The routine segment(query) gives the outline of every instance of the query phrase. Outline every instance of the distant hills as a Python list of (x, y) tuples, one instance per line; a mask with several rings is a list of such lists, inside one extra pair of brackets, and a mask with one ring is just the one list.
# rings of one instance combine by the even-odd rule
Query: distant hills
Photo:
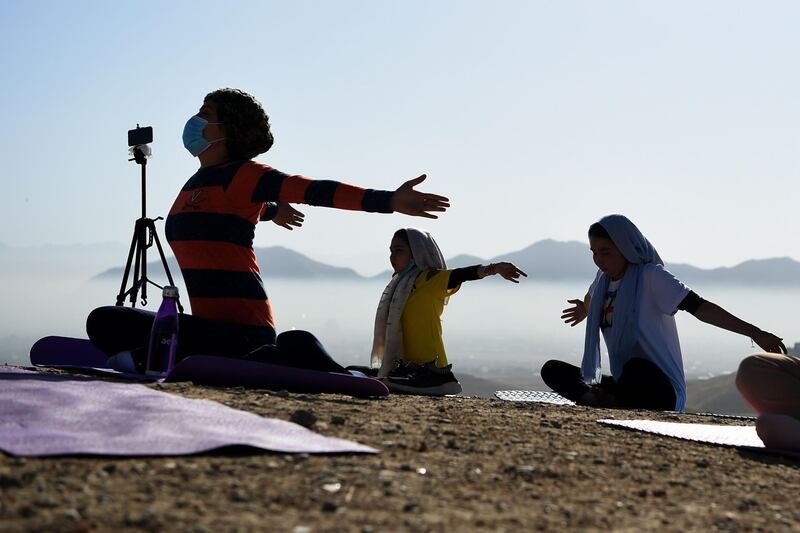
[[(489, 258), (458, 254), (448, 260), (448, 266), (458, 267), (481, 263), (511, 261), (528, 273), (530, 279), (540, 281), (587, 281), (594, 276), (595, 270), (587, 244), (575, 241), (558, 241), (547, 239), (535, 243), (525, 248)], [(96, 274), (92, 279), (121, 279), (123, 263), (127, 256), (127, 248), (117, 244), (106, 244), (75, 246), (47, 246), (32, 248), (14, 248), (0, 244), (0, 275), (14, 271), (56, 272), (60, 269), (71, 270), (94, 268), (101, 263), (119, 265)], [(668, 263), (667, 268), (680, 279), (690, 285), (779, 286), (800, 286), (800, 262), (787, 257), (758, 260), (749, 260), (733, 267), (703, 269), (688, 264)], [(270, 278), (333, 280), (337, 281), (352, 280), (386, 279), (391, 275), (388, 270), (375, 276), (362, 276), (353, 269), (334, 266), (318, 261), (285, 247), (275, 246), (254, 249), (263, 275)], [(157, 278), (162, 271), (155, 249), (148, 252), (148, 272)], [(179, 276), (180, 272), (174, 258), (170, 257), (168, 263), (173, 274)]]

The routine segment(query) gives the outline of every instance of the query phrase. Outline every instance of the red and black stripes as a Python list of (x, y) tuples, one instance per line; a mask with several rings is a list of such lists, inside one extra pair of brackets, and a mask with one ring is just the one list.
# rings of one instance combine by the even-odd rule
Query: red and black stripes
[(306, 177), (286, 174), (265, 165), (250, 161), (239, 161), (221, 166), (202, 168), (186, 182), (173, 205), (166, 222), (165, 233), (182, 270), (194, 315), (218, 321), (271, 328), (275, 326), (271, 307), (261, 279), (252, 246), (256, 225), (260, 219), (275, 210), (274, 202), (307, 204), (316, 206), (375, 212), (391, 212), (390, 204), (392, 192), (362, 188), (330, 180), (313, 180)]

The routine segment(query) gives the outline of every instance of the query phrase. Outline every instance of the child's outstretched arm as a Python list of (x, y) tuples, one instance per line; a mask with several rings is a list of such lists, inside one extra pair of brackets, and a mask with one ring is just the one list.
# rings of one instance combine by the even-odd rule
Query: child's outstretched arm
[(508, 262), (502, 262), (498, 263), (493, 263), (482, 267), (480, 274), (481, 279), (488, 276), (499, 275), (505, 279), (514, 283), (519, 283), (518, 278), (521, 276), (527, 277), (526, 273), (513, 264)]
[(568, 303), (573, 304), (573, 307), (567, 308), (562, 310), (561, 320), (573, 327), (583, 321), (588, 315), (588, 311), (591, 301), (591, 296), (588, 292), (583, 299), (585, 300), (575, 299), (568, 300)]
[(304, 221), (304, 214), (287, 203), (279, 203), (269, 202), (260, 219), (262, 221), (266, 221), (270, 220), (277, 225), (289, 230), (293, 230), (292, 226), (300, 228)]
[(488, 276), (499, 274), (504, 278), (518, 284), (518, 279), (521, 275), (527, 277), (527, 274), (511, 263), (504, 262), (487, 265), (478, 265), (454, 269), (450, 276), (448, 284), (448, 289), (454, 289), (466, 281), (470, 281), (482, 279)]
[(771, 333), (763, 331), (757, 327), (742, 320), (728, 312), (720, 306), (706, 300), (702, 301), (693, 313), (695, 317), (704, 322), (732, 332), (736, 333), (749, 337), (765, 351), (775, 353), (788, 353), (782, 339)]

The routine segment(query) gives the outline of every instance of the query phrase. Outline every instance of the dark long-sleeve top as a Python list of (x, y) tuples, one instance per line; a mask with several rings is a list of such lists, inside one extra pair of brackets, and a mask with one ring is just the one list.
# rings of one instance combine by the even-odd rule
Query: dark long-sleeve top
[(481, 279), (479, 273), (480, 265), (475, 265), (473, 266), (465, 267), (453, 269), (450, 275), (448, 283), (448, 289), (454, 289), (462, 283), (466, 281), (471, 281)]

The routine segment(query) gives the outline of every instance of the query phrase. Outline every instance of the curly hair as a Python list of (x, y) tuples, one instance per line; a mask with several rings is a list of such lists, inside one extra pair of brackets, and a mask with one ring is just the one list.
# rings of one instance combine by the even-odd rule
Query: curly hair
[(219, 121), (225, 125), (226, 143), (231, 159), (251, 159), (269, 150), (273, 144), (274, 139), (270, 129), (269, 119), (260, 102), (251, 95), (241, 90), (232, 88), (223, 88), (210, 93), (204, 98), (204, 103), (212, 103), (216, 106)]

